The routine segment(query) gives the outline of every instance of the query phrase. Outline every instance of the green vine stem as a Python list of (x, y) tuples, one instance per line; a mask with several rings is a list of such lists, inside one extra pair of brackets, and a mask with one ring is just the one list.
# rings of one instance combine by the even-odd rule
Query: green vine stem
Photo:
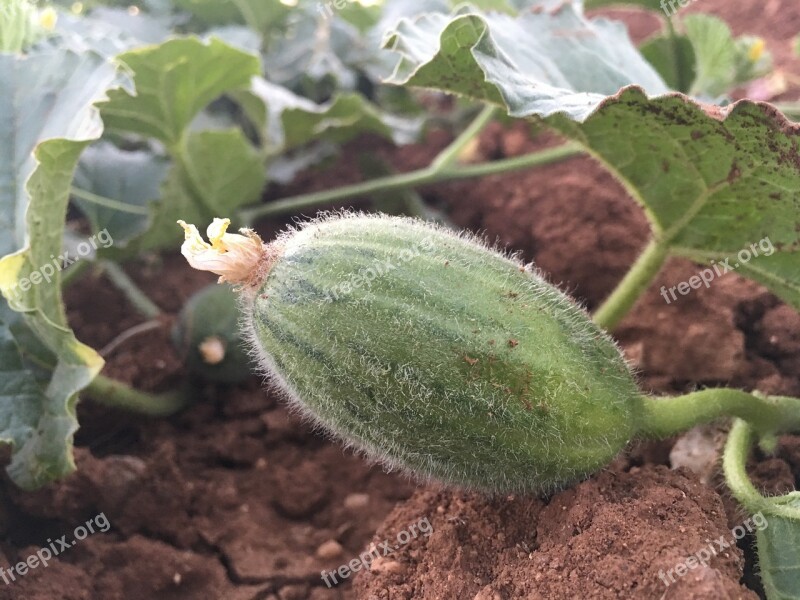
[(644, 437), (661, 439), (681, 433), (699, 424), (709, 422), (722, 417), (737, 417), (747, 421), (756, 432), (763, 435), (800, 430), (800, 399), (780, 396), (767, 396), (726, 388), (713, 388), (670, 398), (644, 397), (642, 401), (643, 410), (641, 415), (640, 434)]
[(171, 415), (185, 407), (189, 404), (189, 399), (186, 394), (180, 391), (167, 392), (160, 394), (152, 394), (135, 390), (120, 382), (99, 374), (84, 390), (85, 395), (97, 402), (107, 406), (155, 417), (163, 417)]
[(143, 316), (148, 319), (157, 319), (162, 313), (159, 307), (151, 300), (147, 296), (124, 271), (120, 266), (113, 262), (109, 261), (101, 261), (100, 265), (107, 276), (112, 283), (118, 290), (124, 294), (134, 308)]
[(243, 226), (252, 226), (257, 219), (314, 208), (339, 201), (455, 180), (473, 178), (547, 165), (564, 160), (583, 153), (581, 146), (572, 142), (556, 147), (517, 157), (484, 163), (467, 165), (458, 165), (458, 159), (468, 145), (486, 126), (496, 113), (496, 107), (487, 106), (454, 141), (438, 154), (429, 166), (415, 171), (392, 175), (334, 189), (291, 197), (241, 210), (237, 213), (237, 219)]
[(480, 177), (523, 169), (543, 166), (565, 160), (584, 153), (577, 143), (568, 143), (561, 146), (517, 157), (472, 165), (461, 165), (437, 172), (428, 167), (411, 172), (383, 177), (360, 183), (329, 190), (286, 198), (248, 209), (244, 209), (238, 212), (238, 221), (245, 226), (251, 226), (258, 219), (326, 205), (335, 202), (389, 191), (400, 190), (449, 181)]
[(473, 139), (479, 135), (491, 121), (498, 109), (492, 105), (486, 105), (477, 116), (461, 134), (442, 151), (438, 155), (432, 162), (429, 167), (433, 172), (441, 172), (449, 168), (457, 163), (461, 155)]
[(753, 484), (746, 471), (746, 466), (749, 455), (758, 438), (756, 430), (744, 420), (737, 419), (734, 423), (727, 439), (723, 455), (722, 465), (727, 485), (738, 502), (747, 510), (752, 513), (762, 512), (795, 520), (800, 519), (800, 510), (787, 504), (797, 501), (800, 493), (794, 492), (778, 497), (764, 497)]
[(752, 513), (758, 512), (764, 508), (765, 499), (753, 485), (746, 472), (747, 459), (756, 439), (755, 430), (745, 421), (737, 419), (734, 423), (727, 439), (723, 455), (723, 471), (729, 488), (739, 503)]
[(72, 186), (70, 190), (70, 194), (78, 199), (121, 212), (135, 215), (146, 216), (150, 213), (147, 206), (139, 206), (120, 201), (96, 194), (87, 190)]
[(604, 329), (611, 330), (620, 322), (629, 311), (655, 278), (668, 257), (668, 250), (666, 244), (654, 239), (648, 245), (628, 272), (612, 293), (597, 310), (593, 317), (595, 322)]

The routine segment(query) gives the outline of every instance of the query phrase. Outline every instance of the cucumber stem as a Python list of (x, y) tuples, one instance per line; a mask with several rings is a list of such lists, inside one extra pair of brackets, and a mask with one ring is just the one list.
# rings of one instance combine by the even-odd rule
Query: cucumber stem
[(189, 399), (184, 393), (176, 391), (154, 394), (138, 391), (125, 384), (102, 375), (98, 375), (85, 389), (84, 393), (98, 403), (111, 407), (155, 417), (163, 417), (171, 415), (185, 407), (189, 404)]
[(644, 437), (660, 439), (681, 433), (699, 424), (709, 422), (721, 417), (738, 417), (746, 421), (760, 434), (770, 434), (800, 430), (800, 399), (791, 397), (771, 396), (767, 397), (729, 388), (713, 388), (670, 398), (642, 397), (642, 412), (639, 434)]
[(597, 310), (593, 316), (595, 323), (606, 330), (611, 330), (615, 328), (649, 286), (658, 273), (668, 257), (668, 246), (653, 238), (631, 268), (610, 295)]

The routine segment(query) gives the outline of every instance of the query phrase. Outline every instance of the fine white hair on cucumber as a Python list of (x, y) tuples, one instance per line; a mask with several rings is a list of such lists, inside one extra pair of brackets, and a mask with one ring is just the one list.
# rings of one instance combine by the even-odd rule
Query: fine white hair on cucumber
[[(270, 244), (270, 263), (259, 284), (246, 287), (241, 294), (242, 327), (251, 353), (269, 384), (303, 420), (385, 467), (425, 479), (494, 492), (529, 491), (552, 492), (604, 466), (632, 438), (637, 426), (639, 395), (634, 376), (613, 340), (593, 323), (584, 308), (549, 283), (536, 268), (476, 236), (409, 218), (336, 211), (290, 228)], [(341, 285), (342, 278), (359, 282), (359, 269), (372, 269), (368, 284)], [(423, 241), (430, 252), (416, 252), (407, 246)], [(370, 265), (376, 261), (386, 261), (381, 277)]]

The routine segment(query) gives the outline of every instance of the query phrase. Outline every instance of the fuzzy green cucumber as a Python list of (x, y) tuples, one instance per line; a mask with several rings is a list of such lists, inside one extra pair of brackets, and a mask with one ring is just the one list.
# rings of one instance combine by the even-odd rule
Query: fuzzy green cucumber
[(251, 344), (265, 372), (296, 409), (353, 447), (386, 464), (447, 483), (484, 490), (545, 492), (567, 485), (606, 465), (637, 432), (642, 400), (632, 375), (614, 342), (590, 320), (586, 312), (529, 268), (473, 239), (415, 220), (383, 216), (343, 215), (315, 221), (285, 234), (267, 247), (253, 278), (244, 287), (243, 310)]

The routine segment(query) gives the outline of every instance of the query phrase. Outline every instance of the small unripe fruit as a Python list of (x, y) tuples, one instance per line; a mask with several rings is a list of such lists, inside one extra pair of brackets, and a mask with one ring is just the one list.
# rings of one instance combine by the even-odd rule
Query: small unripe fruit
[(209, 381), (221, 383), (237, 383), (246, 379), (254, 370), (245, 348), (238, 324), (240, 316), (237, 304), (237, 296), (230, 286), (213, 284), (195, 294), (184, 306), (172, 331), (172, 340), (188, 368), (194, 373)]
[(348, 215), (319, 220), (287, 233), (265, 248), (255, 278), (248, 278), (242, 305), (251, 343), (263, 367), (294, 407), (348, 444), (391, 466), (459, 486), (494, 491), (549, 491), (575, 481), (607, 464), (636, 433), (641, 401), (635, 382), (615, 343), (578, 306), (531, 269), (469, 237), (411, 219), (380, 216)]

